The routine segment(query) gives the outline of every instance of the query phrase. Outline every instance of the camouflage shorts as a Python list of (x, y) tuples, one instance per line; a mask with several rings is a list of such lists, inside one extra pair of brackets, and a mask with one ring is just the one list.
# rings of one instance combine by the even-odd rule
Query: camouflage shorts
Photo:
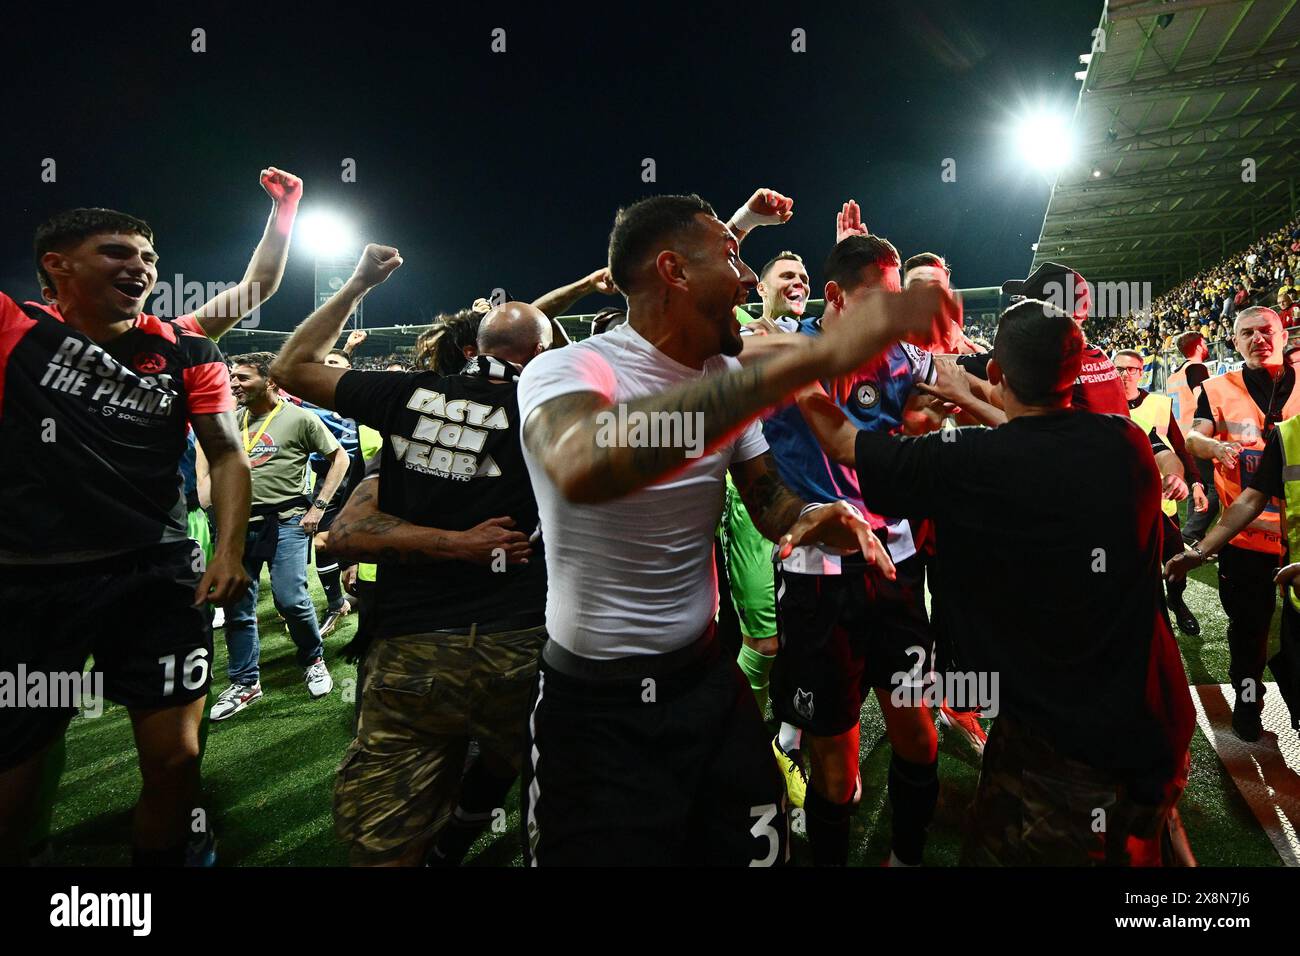
[(1060, 755), (1049, 743), (1003, 715), (994, 724), (984, 753), (970, 830), (962, 854), (962, 865), (1040, 866), (1161, 865), (1161, 840), (1169, 814), (1186, 784), (1186, 768), (1179, 777), (1158, 783), (1156, 802), (1136, 800), (1119, 776)]
[(470, 636), (438, 632), (376, 640), (367, 657), (358, 730), (340, 765), (334, 791), (334, 818), (337, 835), (350, 845), (353, 863), (379, 863), (394, 860), (431, 838), (454, 810), (469, 740), (477, 738), (483, 751), (509, 761), (517, 770), (520, 765), (531, 690), (546, 629), (538, 628)]

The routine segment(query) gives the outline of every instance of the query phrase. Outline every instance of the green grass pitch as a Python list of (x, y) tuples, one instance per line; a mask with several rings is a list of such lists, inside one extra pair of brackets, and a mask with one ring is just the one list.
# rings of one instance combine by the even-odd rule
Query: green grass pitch
[[(356, 618), (350, 615), (326, 643), (326, 659), (336, 683), (334, 693), (316, 702), (309, 698), (294, 659), (294, 649), (271, 604), (271, 588), (264, 582), (259, 603), (264, 698), (227, 722), (212, 726), (203, 767), (206, 807), (218, 840), (220, 866), (341, 866), (348, 857), (332, 830), (331, 799), (335, 767), (350, 739), (355, 668), (339, 659), (339, 649), (351, 638)], [(130, 727), (124, 708), (109, 704), (100, 719), (74, 719), (68, 733), (68, 761), (54, 816), (52, 865), (113, 866), (129, 864), (130, 813), (140, 787)], [(1179, 808), (1200, 864), (1213, 866), (1279, 866), (1279, 858), (1198, 728), (1193, 740), (1191, 778)], [(889, 853), (889, 814), (885, 786), (890, 755), (874, 696), (862, 708), (862, 800), (853, 823), (851, 864), (877, 866)], [(973, 795), (978, 773), (977, 761), (955, 742), (945, 740), (940, 727), (941, 798), (925, 855), (928, 866), (957, 863), (965, 809)], [(1193, 684), (1226, 682), (1228, 659), (1224, 618), (1217, 599), (1213, 567), (1198, 569), (1186, 597), (1204, 627), (1200, 638), (1179, 637), (1189, 678)], [(467, 862), (473, 865), (520, 865), (517, 786), (508, 799), (506, 832), (487, 834), (476, 843)], [(223, 631), (217, 631), (212, 700), (226, 685)], [(805, 837), (794, 836), (795, 860), (808, 860)], [(318, 609), (325, 603), (313, 573), (309, 575)], [(1271, 654), (1276, 650), (1277, 621), (1275, 616)]]

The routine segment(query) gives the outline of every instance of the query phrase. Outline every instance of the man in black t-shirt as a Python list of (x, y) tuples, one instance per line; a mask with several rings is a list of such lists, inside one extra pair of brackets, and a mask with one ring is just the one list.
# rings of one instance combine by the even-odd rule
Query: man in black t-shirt
[[(1008, 414), (1008, 423), (996, 429), (959, 429), (912, 439), (855, 431), (830, 402), (813, 394), (801, 397), (800, 406), (827, 452), (840, 461), (856, 461), (863, 499), (874, 510), (933, 518), (937, 537), (933, 615), (960, 647), (959, 659), (975, 671), (958, 677), (997, 685), (993, 696), (999, 711), (984, 756), (966, 861), (1010, 864), (1159, 862), (1159, 835), (1185, 781), (1186, 756), (1195, 721), (1187, 681), (1162, 601), (1160, 479), (1147, 436), (1125, 416), (1072, 414), (1067, 407), (1085, 347), (1081, 335), (1069, 318), (1041, 301), (1014, 305), (1002, 316), (989, 373)], [(1090, 521), (1081, 535), (1077, 500), (1061, 489), (1075, 486), (1084, 475)], [(1106, 828), (1097, 833), (1095, 807), (1106, 807)]]
[[(357, 865), (456, 864), (502, 803), (519, 770), (529, 695), (545, 633), (546, 565), (530, 541), (537, 537), (538, 511), (520, 446), (517, 377), (524, 365), (551, 345), (551, 325), (542, 312), (526, 304), (509, 302), (490, 311), (479, 327), (476, 358), (458, 375), (347, 371), (322, 364), (329, 346), (361, 297), (402, 263), (395, 249), (368, 246), (352, 279), (293, 334), (275, 363), (274, 374), (294, 393), (379, 430), (384, 438), (379, 476), (364, 480), (332, 528), (330, 553), (346, 560), (377, 561), (373, 645), (367, 657), (357, 733), (340, 767), (334, 798), (335, 825)], [(480, 744), (480, 755), (465, 769), (470, 738)]]

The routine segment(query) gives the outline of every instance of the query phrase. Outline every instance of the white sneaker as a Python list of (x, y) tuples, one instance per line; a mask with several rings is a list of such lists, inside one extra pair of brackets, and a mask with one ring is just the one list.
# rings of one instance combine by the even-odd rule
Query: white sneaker
[(312, 698), (317, 699), (330, 693), (333, 687), (333, 680), (322, 658), (318, 658), (309, 665), (304, 674), (306, 684)]
[(224, 608), (220, 606), (215, 606), (212, 624), (212, 629), (219, 629), (224, 627), (225, 619)]
[(232, 684), (219, 696), (210, 713), (210, 720), (216, 722), (226, 719), (241, 711), (254, 701), (264, 696), (260, 682), (254, 685)]

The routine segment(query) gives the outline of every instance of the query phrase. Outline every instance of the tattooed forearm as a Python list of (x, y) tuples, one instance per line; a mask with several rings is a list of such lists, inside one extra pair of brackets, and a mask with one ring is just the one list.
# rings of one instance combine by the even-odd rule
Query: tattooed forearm
[(732, 467), (732, 474), (738, 491), (755, 526), (766, 539), (776, 542), (795, 523), (806, 503), (791, 491), (781, 480), (772, 454), (768, 452), (758, 458)]
[[(613, 405), (592, 391), (563, 396), (546, 403), (533, 412), (525, 426), (525, 442), (569, 500), (584, 503), (608, 501), (647, 486), (720, 443), (767, 407), (776, 404), (794, 389), (816, 377), (816, 363), (808, 350), (800, 349), (727, 374), (710, 375), (657, 394)], [(645, 427), (646, 422), (666, 424), (679, 435), (692, 437), (691, 441), (670, 442), (630, 441), (629, 430)]]
[(420, 526), (378, 510), (378, 479), (369, 479), (360, 484), (331, 528), (327, 551), (333, 559), (351, 562), (361, 561), (388, 564), (420, 564), (455, 559), (462, 557), (455, 547), (455, 532)]

